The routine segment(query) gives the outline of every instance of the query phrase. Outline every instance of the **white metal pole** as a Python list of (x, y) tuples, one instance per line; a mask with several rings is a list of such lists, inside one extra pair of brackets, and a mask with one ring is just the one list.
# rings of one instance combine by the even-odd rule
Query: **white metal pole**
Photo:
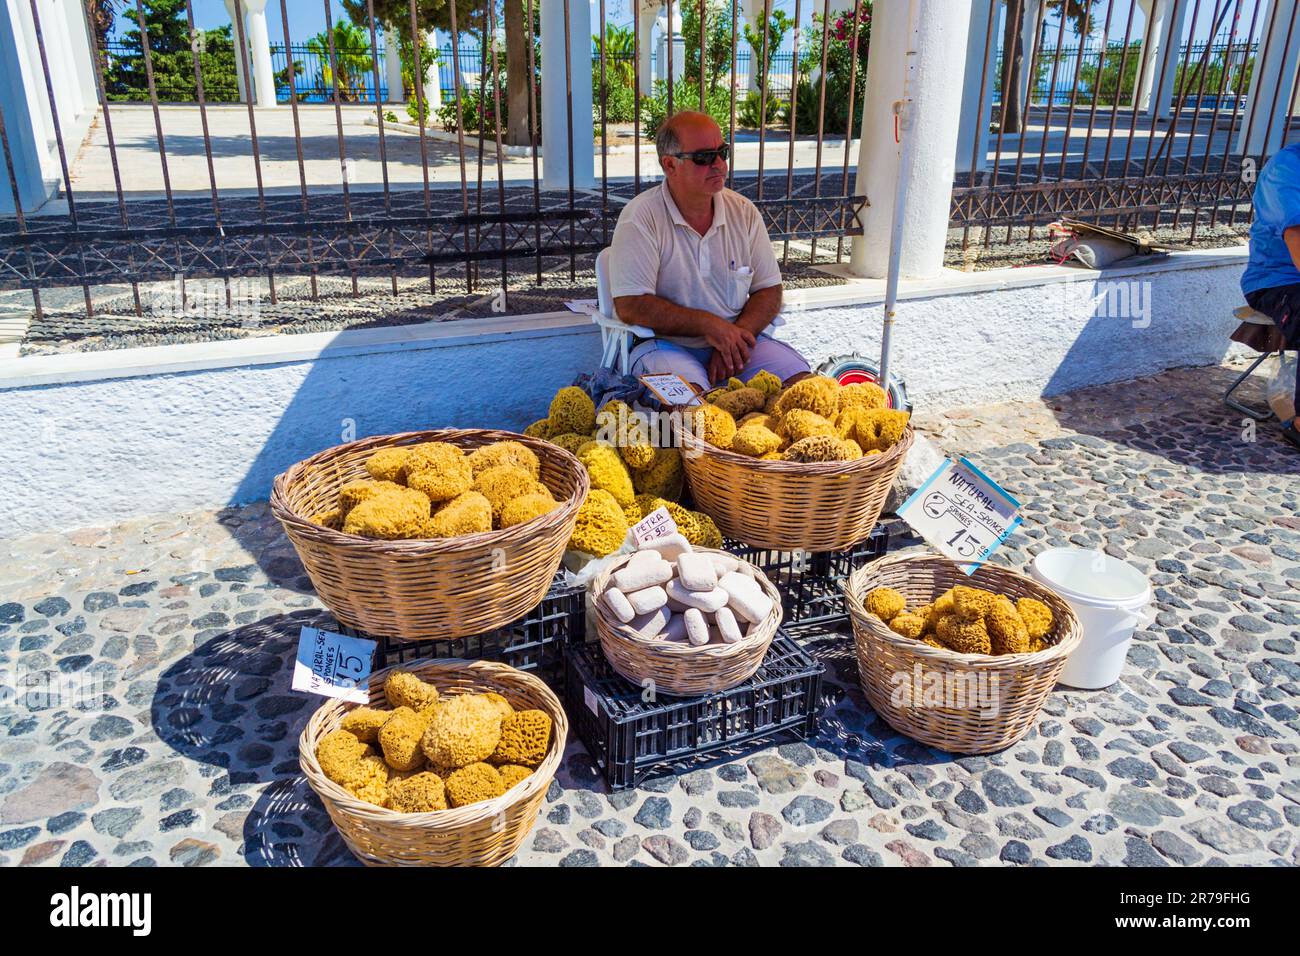
[[(888, 393), (890, 381), (890, 355), (892, 328), (896, 312), (904, 231), (908, 176), (900, 175), (897, 181), (891, 227), (889, 261), (886, 280), (886, 296), (883, 320), (880, 372), (880, 384)], [(914, 137), (910, 134), (914, 117), (912, 111), (917, 55), (917, 0), (910, 0), (908, 20), (908, 50), (906, 54), (906, 70), (902, 98), (895, 103), (900, 143), (900, 170), (909, 170)]]

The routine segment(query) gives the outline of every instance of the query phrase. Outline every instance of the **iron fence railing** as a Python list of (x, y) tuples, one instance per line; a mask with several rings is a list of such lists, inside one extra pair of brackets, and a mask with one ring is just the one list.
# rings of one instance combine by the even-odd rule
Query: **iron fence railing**
[[(577, 275), (608, 242), (622, 205), (658, 178), (651, 145), (656, 125), (675, 110), (704, 108), (715, 114), (733, 153), (728, 185), (754, 200), (785, 263), (843, 260), (863, 201), (849, 172), (861, 119), (870, 23), (864, 0), (829, 34), (831, 0), (793, 0), (793, 14), (805, 26), (783, 49), (753, 51), (733, 32), (730, 62), (720, 71), (685, 77), (686, 83), (642, 88), (643, 71), (633, 69), (629, 92), (609, 74), (626, 74), (627, 55), (600, 57), (604, 42), (596, 37), (595, 81), (604, 73), (606, 96), (594, 96), (595, 142), (572, 141), (568, 168), (543, 172), (538, 87), (527, 83), (524, 109), (494, 122), (509, 93), (504, 51), (483, 45), (500, 31), (495, 5), (448, 2), (461, 27), (439, 59), (443, 98), (462, 121), (453, 142), (426, 136), (439, 120), (426, 116), (423, 87), (408, 90), (420, 136), (396, 138), (387, 106), (384, 53), (375, 24), (360, 24), (370, 43), (357, 51), (309, 45), (292, 35), (287, 0), (276, 0), (284, 34), (275, 38), (284, 104), (271, 116), (247, 103), (214, 126), (209, 107), (238, 100), (234, 63), (249, 71), (249, 42), (241, 27), (197, 50), (163, 54), (91, 46), (106, 62), (97, 90), (105, 143), (97, 147), (113, 177), (92, 196), (78, 185), (61, 115), (51, 117), (61, 166), (60, 211), (0, 219), (0, 288), (39, 290), (79, 285), (92, 312), (92, 284), (129, 284), (138, 308), (140, 282), (261, 277), (275, 302), (281, 277), (303, 278), (316, 297), (321, 276), (343, 277), (357, 293), (362, 278), (381, 277), (396, 295), (400, 276), (427, 281), (430, 293), (516, 293), (528, 284)], [(1293, 133), (1294, 79), (1286, 76), (1255, 94), (1255, 80), (1277, 75), (1276, 59), (1300, 41), (1300, 24), (1287, 5), (1235, 0), (1197, 0), (1177, 57), (1145, 58), (1136, 2), (1097, 0), (1088, 6), (1087, 44), (1070, 46), (1058, 8), (1040, 4), (1024, 56), (1032, 81), (1021, 85), (1006, 58), (999, 58), (1001, 5), (973, 32), (972, 55), (983, 56), (974, 133), (952, 193), (952, 223), (966, 246), (1030, 238), (1061, 215), (1148, 229), (1246, 221), (1252, 174)], [(596, 157), (594, 182), (578, 182), (572, 156), (590, 148)], [(750, 93), (749, 67), (765, 58), (769, 81)], [(682, 51), (670, 46), (660, 74), (680, 74)], [(141, 76), (147, 109), (122, 105)], [(191, 109), (161, 115), (160, 104), (189, 96)], [(159, 169), (161, 178), (133, 187), (140, 166)], [(596, 0), (592, 25), (603, 33), (606, 0)], [(482, 85), (487, 90), (482, 112), (466, 108)], [(122, 144), (114, 139), (115, 122), (134, 123)], [(541, 75), (530, 42), (524, 74)], [(333, 32), (331, 3), (321, 0), (327, 31)], [(522, 0), (529, 23), (541, 0)], [(418, 3), (408, 0), (412, 30), (417, 29)], [(564, 80), (575, 90), (588, 81), (571, 73)], [(10, 192), (19, 195), (12, 163), (8, 162)], [(264, 180), (269, 165), (277, 170), (274, 190)], [(633, 4), (634, 34), (643, 13)]]
[[(980, 88), (994, 91), (980, 107), (968, 153), (958, 159), (962, 173), (953, 193), (952, 223), (962, 229), (962, 246), (1033, 239), (1037, 230), (1063, 215), (1128, 228), (1188, 230), (1193, 241), (1200, 226), (1234, 225), (1248, 219), (1253, 175), (1295, 130), (1295, 76), (1281, 76), (1270, 59), (1280, 58), (1300, 40), (1295, 5), (1225, 0), (1200, 0), (1189, 6), (1177, 52), (1168, 56), (1143, 50), (1144, 24), (1132, 0), (1097, 0), (1086, 8), (1083, 34), (1094, 39), (1081, 48), (1065, 43), (1069, 18), (1038, 4), (1030, 48), (1010, 57), (1001, 55), (997, 3), (985, 24), (971, 26), (983, 40), (985, 61)], [(1023, 0), (1009, 0), (1007, 10), (1026, 10)], [(1016, 91), (1014, 97), (1000, 95), (1003, 88)]]

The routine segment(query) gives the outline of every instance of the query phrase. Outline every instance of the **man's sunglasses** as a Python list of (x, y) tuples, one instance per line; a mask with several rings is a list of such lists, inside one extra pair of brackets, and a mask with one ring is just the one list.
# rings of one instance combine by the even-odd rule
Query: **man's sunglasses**
[(730, 149), (729, 145), (725, 144), (714, 149), (702, 150), (691, 152), (682, 152), (670, 154), (677, 158), (689, 160), (699, 166), (711, 166), (719, 158), (725, 162), (729, 159)]

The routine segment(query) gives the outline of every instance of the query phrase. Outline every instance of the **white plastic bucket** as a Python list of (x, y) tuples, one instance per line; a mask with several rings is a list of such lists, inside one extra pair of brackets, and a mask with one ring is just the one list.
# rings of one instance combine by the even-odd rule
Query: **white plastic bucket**
[(1068, 659), (1059, 677), (1061, 684), (1082, 689), (1099, 689), (1111, 685), (1119, 678), (1135, 628), (1150, 621), (1146, 609), (1151, 599), (1151, 587), (1145, 575), (1131, 565), (1100, 552), (1073, 548), (1059, 548), (1043, 552), (1033, 560), (1031, 576), (1055, 592), (1073, 608), (1081, 625), (1082, 641)]

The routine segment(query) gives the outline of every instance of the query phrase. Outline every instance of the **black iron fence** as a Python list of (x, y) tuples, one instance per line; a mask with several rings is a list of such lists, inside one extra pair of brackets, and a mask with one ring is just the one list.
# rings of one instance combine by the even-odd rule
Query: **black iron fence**
[[(235, 63), (248, 76), (251, 58), (244, 30), (208, 31), (202, 48), (160, 53), (93, 49), (108, 62), (97, 86), (102, 133), (92, 160), (79, 167), (62, 118), (52, 109), (61, 182), (58, 205), (0, 220), (0, 288), (39, 290), (79, 285), (92, 312), (91, 285), (128, 285), (140, 310), (140, 283), (190, 278), (262, 278), (275, 302), (281, 277), (304, 278), (315, 297), (321, 277), (341, 277), (358, 293), (362, 280), (379, 278), (397, 295), (400, 279), (418, 277), (431, 294), (495, 293), (576, 278), (608, 242), (622, 205), (658, 178), (651, 145), (657, 126), (677, 109), (703, 109), (714, 115), (733, 149), (729, 185), (754, 200), (785, 263), (842, 261), (862, 203), (850, 171), (861, 114), (871, 32), (867, 0), (837, 16), (827, 0), (794, 0), (793, 15), (803, 26), (778, 53), (761, 43), (756, 55), (738, 35), (739, 0), (703, 0), (696, 9), (723, 24), (724, 58), (704, 48), (668, 51), (662, 72), (681, 79), (642, 89), (641, 50), (613, 52), (606, 43), (606, 3), (597, 0), (592, 144), (571, 124), (568, 168), (543, 172), (538, 84), (510, 85), (511, 50), (485, 41), (501, 34), (497, 6), (450, 2), (451, 44), (438, 58), (443, 96), (456, 118), (450, 142), (427, 106), (422, 84), (407, 91), (419, 136), (394, 131), (385, 99), (386, 72), (376, 24), (361, 24), (368, 47), (315, 46), (291, 35), (287, 0), (277, 0), (283, 26), (275, 69), (285, 102), (272, 116), (248, 104), (214, 128), (209, 106), (238, 100)], [(1293, 132), (1294, 77), (1253, 88), (1300, 35), (1278, 6), (1239, 0), (1198, 0), (1183, 37), (1212, 37), (1148, 68), (1135, 2), (1098, 0), (1088, 7), (1084, 49), (1071, 48), (1059, 8), (1040, 5), (1032, 49), (999, 60), (998, 3), (986, 24), (974, 24), (973, 56), (984, 55), (974, 135), (953, 192), (952, 223), (966, 245), (1022, 238), (1062, 215), (1145, 228), (1242, 222), (1248, 214), (1251, 175)], [(177, 109), (163, 123), (160, 104), (189, 97), (195, 128), (176, 134)], [(153, 142), (139, 128), (143, 110), (124, 104), (142, 81)], [(214, 141), (224, 161), (238, 151), (244, 172), (218, 180)], [(528, 42), (514, 76), (541, 76), (534, 44)], [(594, 152), (595, 180), (581, 182), (571, 157)], [(78, 184), (97, 169), (112, 175), (96, 195)], [(765, 60), (767, 81), (750, 90), (749, 68)], [(11, 193), (19, 196), (8, 140), (3, 141)], [(129, 143), (115, 141), (115, 123), (135, 123)], [(142, 188), (137, 167), (148, 165), (161, 174)], [(409, 0), (410, 29), (422, 33), (416, 0)], [(541, 0), (522, 0), (531, 23)], [(331, 4), (321, 0), (328, 32), (333, 32)], [(578, 89), (588, 81), (569, 72), (565, 82)], [(418, 51), (410, 75), (425, 75)], [(1031, 80), (1019, 81), (1017, 59)]]
[[(1143, 50), (1144, 24), (1131, 0), (1098, 0), (1084, 9), (1080, 33), (1096, 39), (1080, 48), (1065, 43), (1072, 20), (1039, 4), (1031, 49), (999, 51), (998, 3), (985, 24), (972, 24), (986, 56), (980, 87), (996, 91), (979, 115), (953, 196), (952, 224), (962, 229), (963, 247), (1035, 237), (1035, 231), (1063, 215), (1131, 229), (1185, 229), (1193, 241), (1202, 226), (1234, 225), (1248, 219), (1254, 173), (1293, 135), (1296, 125), (1294, 64), (1289, 77), (1279, 68), (1300, 38), (1294, 7), (1288, 15), (1283, 4), (1221, 0), (1200, 0), (1190, 5), (1177, 54), (1166, 57)], [(1024, 11), (1023, 0), (1010, 0), (1007, 9)]]

